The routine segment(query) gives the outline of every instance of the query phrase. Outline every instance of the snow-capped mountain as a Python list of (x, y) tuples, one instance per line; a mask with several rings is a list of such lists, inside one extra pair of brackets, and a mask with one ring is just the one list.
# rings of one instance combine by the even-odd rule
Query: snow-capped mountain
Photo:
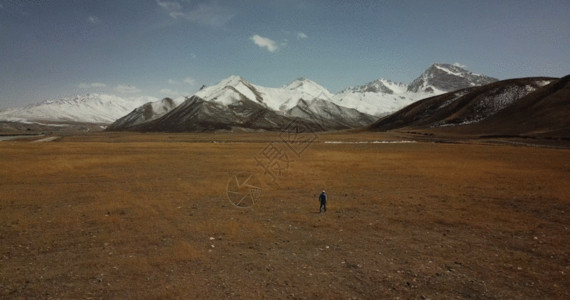
[(130, 127), (146, 122), (151, 121), (160, 117), (171, 111), (186, 100), (183, 96), (175, 99), (167, 98), (157, 101), (152, 102), (148, 102), (139, 107), (138, 107), (128, 114), (120, 118), (111, 124), (108, 128), (111, 130), (121, 128), (125, 128)]
[(152, 97), (122, 98), (114, 95), (98, 94), (87, 94), (87, 95), (64, 98), (57, 100), (47, 100), (37, 104), (30, 105), (20, 108), (11, 108), (0, 110), (0, 121), (22, 122), (69, 123), (90, 123), (109, 124), (147, 102), (157, 100)]
[(335, 103), (367, 113), (380, 116), (389, 114), (402, 108), (418, 100), (442, 94), (464, 88), (483, 85), (497, 81), (497, 79), (486, 76), (473, 73), (459, 67), (448, 64), (435, 64), (430, 67), (410, 84), (398, 83), (384, 79), (379, 79), (361, 86), (350, 87), (335, 95), (332, 100)]
[(342, 129), (358, 127), (371, 124), (376, 118), (353, 109), (347, 108), (337, 105), (326, 99), (330, 99), (332, 94), (318, 84), (306, 79), (299, 79), (281, 88), (267, 88), (254, 85), (237, 76), (230, 76), (214, 86), (203, 88), (193, 96), (171, 111), (156, 119), (149, 119), (145, 122), (128, 122), (134, 119), (142, 121), (141, 114), (146, 108), (141, 107), (109, 126), (108, 130), (168, 131), (196, 131), (239, 128), (274, 130), (279, 130), (285, 127), (294, 118), (302, 118), (313, 130)]

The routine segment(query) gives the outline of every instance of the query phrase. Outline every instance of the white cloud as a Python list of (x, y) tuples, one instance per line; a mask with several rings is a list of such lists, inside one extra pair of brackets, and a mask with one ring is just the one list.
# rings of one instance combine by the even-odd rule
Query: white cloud
[(219, 1), (215, 0), (197, 4), (196, 6), (191, 9), (186, 8), (179, 1), (156, 0), (157, 4), (170, 15), (169, 16), (174, 19), (184, 19), (197, 24), (214, 27), (223, 27), (227, 22), (233, 18), (235, 14), (229, 9), (219, 4)]
[(186, 77), (183, 81), (188, 84), (192, 86), (194, 86), (196, 84), (196, 80), (194, 78), (190, 77)]
[(129, 93), (139, 93), (142, 91), (134, 86), (128, 85), (117, 85), (115, 89), (117, 92), (126, 94)]
[(458, 62), (455, 62), (453, 65), (457, 67), (463, 68), (467, 68), (467, 66)]
[(106, 84), (98, 82), (95, 82), (91, 83), (80, 83), (78, 86), (79, 88), (84, 89), (95, 88), (99, 88), (106, 87)]
[(171, 79), (169, 79), (168, 82), (169, 84), (174, 85), (178, 84), (179, 82), (175, 80)]
[(303, 39), (307, 39), (308, 37), (305, 33), (301, 32), (297, 32), (297, 39), (299, 40)]
[(196, 59), (197, 57), (195, 53), (190, 53), (190, 55), (192, 59)]
[(100, 23), (100, 19), (98, 17), (94, 16), (89, 16), (87, 19), (88, 22), (92, 24), (96, 24)]
[(262, 48), (266, 48), (269, 52), (274, 52), (279, 49), (276, 43), (276, 42), (268, 38), (260, 36), (256, 34), (249, 38), (258, 46)]

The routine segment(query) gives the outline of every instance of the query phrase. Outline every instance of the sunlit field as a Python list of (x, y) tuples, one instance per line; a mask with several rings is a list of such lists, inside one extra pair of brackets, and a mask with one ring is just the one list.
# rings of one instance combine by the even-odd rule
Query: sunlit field
[[(479, 299), (570, 298), (570, 150), (500, 145), (427, 143), (405, 143), (397, 136), (376, 133), (318, 134), (299, 154), (291, 151), (278, 133), (156, 134), (102, 133), (84, 136), (67, 136), (50, 142), (0, 141), (0, 298), (130, 299), (155, 298), (205, 299), (228, 298), (373, 299), (392, 298), (474, 298)], [(228, 197), (228, 185), (237, 173), (252, 176), (261, 193), (249, 207), (235, 206)], [(258, 160), (266, 158), (270, 146), (280, 153), (280, 169), (265, 170)], [(318, 196), (324, 188), (328, 195), (327, 213), (319, 213)]]

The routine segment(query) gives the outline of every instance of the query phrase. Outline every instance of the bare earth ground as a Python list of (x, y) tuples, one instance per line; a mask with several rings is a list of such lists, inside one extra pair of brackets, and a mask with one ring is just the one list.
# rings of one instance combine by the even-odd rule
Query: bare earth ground
[[(300, 156), (288, 155), (292, 160), (272, 185), (256, 161), (270, 144), (286, 150), (276, 134), (140, 134), (103, 133), (85, 136), (67, 136), (50, 142), (0, 141), (0, 298), (31, 299), (154, 299), (158, 298), (209, 299), (219, 298), (400, 299), (570, 299), (570, 150), (498, 145), (426, 143), (362, 144), (330, 144), (323, 141), (347, 141), (399, 139), (385, 134), (321, 134)], [(227, 199), (226, 186), (236, 171), (255, 175), (263, 192), (252, 208), (237, 208)], [(317, 196), (324, 187), (329, 197), (328, 212), (319, 214)]]

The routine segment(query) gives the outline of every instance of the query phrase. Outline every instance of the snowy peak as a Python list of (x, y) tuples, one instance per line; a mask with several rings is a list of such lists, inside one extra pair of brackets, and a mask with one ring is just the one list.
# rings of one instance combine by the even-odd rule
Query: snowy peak
[(289, 84), (284, 86), (283, 88), (287, 90), (305, 91), (309, 92), (326, 93), (331, 93), (323, 87), (317, 83), (313, 81), (303, 77), (300, 78), (295, 80)]
[(307, 99), (311, 100), (316, 98), (328, 100), (332, 98), (333, 94), (331, 93), (325, 88), (313, 81), (303, 77), (298, 79), (283, 87), (284, 90), (287, 91), (302, 95), (303, 96), (299, 98)]
[(224, 79), (218, 83), (218, 85), (225, 86), (236, 86), (242, 82), (244, 81), (240, 76), (236, 75), (230, 75), (230, 76)]
[(284, 111), (296, 105), (298, 99), (331, 99), (334, 95), (315, 82), (305, 78), (298, 79), (280, 88), (268, 88), (252, 84), (238, 76), (232, 75), (213, 86), (205, 87), (194, 95), (208, 101), (228, 105), (238, 105), (245, 100), (250, 100), (277, 111)]
[(498, 81), (497, 79), (483, 75), (473, 73), (455, 65), (435, 63), (425, 71), (408, 86), (408, 91), (413, 92), (429, 92), (439, 94), (464, 88), (483, 85)]
[(259, 102), (263, 102), (258, 90), (255, 86), (238, 76), (232, 75), (213, 86), (205, 87), (196, 93), (195, 96), (199, 97), (207, 101), (228, 105), (237, 103), (244, 99), (248, 99)]
[(460, 67), (456, 65), (446, 64), (436, 63), (431, 66), (429, 70), (430, 70), (434, 68), (455, 76), (464, 77), (467, 75), (480, 75), (471, 72)]

